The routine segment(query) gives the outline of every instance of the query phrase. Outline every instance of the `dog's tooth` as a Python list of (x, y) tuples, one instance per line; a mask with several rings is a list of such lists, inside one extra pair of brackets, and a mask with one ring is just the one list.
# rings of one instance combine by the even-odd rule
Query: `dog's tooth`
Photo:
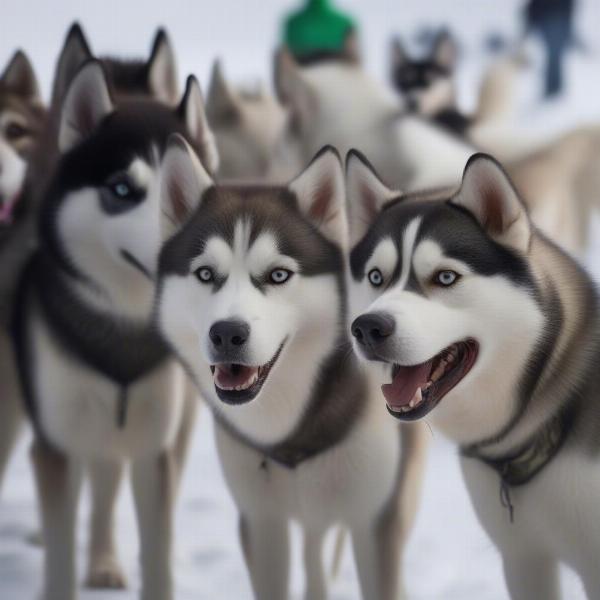
[(412, 399), (415, 400), (416, 398), (415, 405), (418, 405), (423, 400), (421, 387), (420, 389), (419, 387), (416, 392), (415, 397)]

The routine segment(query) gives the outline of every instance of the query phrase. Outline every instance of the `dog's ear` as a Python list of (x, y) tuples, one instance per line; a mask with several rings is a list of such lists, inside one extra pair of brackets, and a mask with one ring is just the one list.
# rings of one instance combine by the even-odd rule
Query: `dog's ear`
[(318, 99), (315, 92), (303, 76), (301, 70), (287, 48), (282, 48), (277, 53), (275, 58), (274, 79), (274, 85), (279, 101), (290, 110), (293, 124), (300, 130), (304, 129), (315, 115), (318, 105)]
[(173, 134), (169, 139), (167, 150), (162, 162), (161, 173), (161, 194), (162, 212), (166, 219), (165, 239), (177, 229), (183, 225), (199, 205), (206, 190), (214, 186), (214, 182), (194, 151), (180, 134)]
[(528, 250), (531, 237), (531, 224), (525, 207), (508, 176), (500, 164), (490, 156), (482, 153), (471, 156), (465, 168), (461, 186), (458, 193), (452, 198), (451, 203), (468, 210), (475, 218), (490, 237), (501, 244), (524, 253)]
[(346, 202), (349, 226), (351, 247), (361, 240), (377, 217), (383, 206), (389, 201), (400, 196), (401, 192), (388, 188), (381, 180), (373, 167), (361, 153), (353, 149), (348, 152), (346, 159)]
[(442, 29), (437, 35), (433, 45), (432, 56), (432, 60), (437, 64), (445, 69), (450, 70), (454, 69), (458, 54), (458, 49), (454, 39), (448, 30)]
[(59, 150), (63, 153), (68, 151), (88, 137), (105, 117), (114, 111), (114, 107), (110, 95), (104, 71), (100, 62), (95, 59), (85, 64), (76, 75), (67, 92), (61, 113), (58, 138)]
[(152, 47), (151, 53), (147, 63), (148, 84), (154, 98), (169, 105), (175, 105), (179, 97), (179, 90), (176, 61), (174, 52), (168, 36), (164, 29), (160, 28), (156, 33)]
[(40, 99), (39, 88), (37, 80), (32, 66), (24, 51), (18, 50), (13, 56), (4, 71), (0, 77), (0, 83), (13, 93), (25, 99), (32, 101), (36, 101)]
[(295, 197), (301, 212), (324, 236), (345, 248), (347, 237), (347, 226), (344, 208), (344, 181), (342, 164), (337, 150), (331, 146), (325, 146), (317, 154), (303, 172), (290, 183), (288, 187)]
[(199, 149), (203, 163), (211, 173), (215, 173), (219, 165), (219, 158), (215, 139), (207, 120), (203, 99), (199, 84), (197, 80), (194, 76), (189, 76), (186, 82), (186, 88), (182, 99), (177, 111), (179, 115), (183, 120), (186, 125), (188, 134)]
[(56, 111), (59, 110), (71, 83), (82, 65), (87, 61), (92, 58), (92, 54), (85, 36), (81, 27), (78, 23), (73, 23), (67, 35), (57, 62), (54, 79), (51, 103), (52, 108)]
[(237, 121), (240, 115), (240, 107), (238, 101), (234, 92), (229, 85), (224, 75), (220, 60), (215, 60), (212, 69), (207, 100), (207, 105), (206, 109), (209, 122), (214, 123), (231, 123)]

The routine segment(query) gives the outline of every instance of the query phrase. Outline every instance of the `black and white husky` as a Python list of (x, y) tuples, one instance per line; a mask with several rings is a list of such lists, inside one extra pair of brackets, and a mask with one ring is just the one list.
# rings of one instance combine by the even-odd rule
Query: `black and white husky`
[(324, 534), (337, 523), (350, 528), (363, 598), (372, 600), (396, 598), (403, 542), (413, 520), (419, 490), (423, 455), (421, 429), (397, 428), (378, 402), (379, 389), (358, 367), (345, 332), (344, 252), (346, 236), (343, 171), (336, 151), (324, 148), (303, 172), (288, 185), (279, 187), (217, 186), (184, 142), (174, 139), (163, 162), (163, 200), (166, 210), (182, 225), (161, 251), (157, 313), (162, 333), (199, 385), (216, 418), (216, 443), (224, 473), (240, 513), (240, 538), (256, 599), (288, 598), (289, 562), (288, 528), (291, 520), (299, 522), (304, 532), (304, 561), (307, 579), (306, 599), (317, 600), (327, 597), (321, 556)]
[(513, 599), (558, 599), (557, 566), (562, 561), (580, 573), (590, 599), (600, 597), (598, 501), (600, 497), (600, 413), (596, 404), (599, 386), (600, 328), (597, 293), (590, 279), (573, 260), (536, 230), (508, 177), (498, 163), (486, 155), (475, 155), (467, 164), (459, 190), (435, 196), (404, 195), (385, 186), (362, 156), (352, 152), (347, 159), (347, 185), (353, 246), (350, 256), (350, 294), (352, 307), (354, 347), (359, 356), (382, 368), (382, 390), (390, 414), (404, 422), (426, 418), (459, 445), (464, 478), (480, 521), (501, 552), (508, 589)]
[(106, 585), (122, 585), (112, 537), (112, 501), (126, 459), (132, 460), (131, 474), (141, 539), (142, 599), (167, 600), (173, 596), (170, 562), (172, 505), (181, 459), (179, 441), (186, 427), (186, 378), (151, 324), (158, 250), (171, 225), (161, 214), (159, 196), (159, 163), (169, 135), (178, 131), (195, 146), (210, 170), (214, 169), (214, 141), (207, 125), (198, 83), (190, 77), (180, 107), (171, 108), (150, 99), (124, 100), (115, 106), (100, 61), (90, 61), (78, 72), (65, 97), (58, 137), (60, 155), (41, 209), (39, 246), (23, 277), (14, 323), (17, 356), (27, 407), (37, 435), (32, 452), (40, 503), (46, 554), (44, 599), (51, 600), (75, 599), (75, 519), (82, 465), (90, 467), (95, 507), (92, 522), (90, 578)]
[(42, 103), (35, 74), (29, 60), (21, 50), (14, 54), (0, 77), (0, 380), (2, 384), (2, 393), (0, 397), (0, 483), (22, 419), (22, 414), (18, 383), (9, 334), (11, 308), (20, 270), (32, 243), (32, 229), (30, 220), (31, 206), (25, 199), (24, 186), (26, 172), (32, 156), (39, 144), (46, 119), (46, 112)]

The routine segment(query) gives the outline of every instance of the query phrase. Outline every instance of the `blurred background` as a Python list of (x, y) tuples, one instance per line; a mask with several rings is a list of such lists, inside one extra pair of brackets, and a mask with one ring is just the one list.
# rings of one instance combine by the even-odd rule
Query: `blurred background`
[[(476, 109), (480, 81), (490, 64), (518, 47), (527, 55), (527, 67), (519, 74), (513, 116), (515, 127), (548, 137), (583, 123), (600, 123), (600, 1), (574, 0), (572, 40), (564, 55), (562, 85), (548, 93), (547, 52), (543, 36), (525, 26), (525, 0), (339, 0), (336, 5), (355, 19), (364, 66), (376, 77), (390, 86), (390, 46), (393, 36), (400, 36), (407, 53), (416, 58), (427, 55), (436, 32), (445, 27), (457, 43), (456, 76), (459, 109), (467, 113)], [(156, 27), (165, 26), (175, 49), (182, 83), (189, 72), (196, 74), (206, 90), (211, 64), (219, 56), (229, 81), (254, 86), (260, 81), (271, 88), (273, 53), (281, 39), (283, 17), (300, 6), (295, 0), (208, 0), (68, 1), (3, 0), (0, 6), (0, 69), (18, 47), (27, 51), (42, 86), (44, 97), (48, 98), (55, 61), (69, 25), (76, 19), (82, 24), (94, 53), (129, 57), (148, 56)], [(432, 432), (434, 439), (418, 521), (405, 555), (405, 580), (410, 599), (497, 600), (507, 597), (497, 553), (477, 524), (461, 480), (454, 447)], [(213, 447), (211, 416), (203, 409), (177, 510), (176, 563), (177, 599), (250, 598), (250, 588), (238, 546), (236, 513), (225, 487)], [(37, 527), (35, 499), (26, 453), (28, 440), (24, 438), (10, 466), (0, 500), (0, 599), (33, 599), (40, 588), (42, 551), (27, 539)], [(137, 540), (129, 492), (122, 497), (118, 518), (119, 543), (126, 572), (136, 573)], [(340, 574), (332, 586), (334, 600), (357, 598), (358, 591), (348, 547)], [(136, 598), (135, 592), (82, 592), (83, 600)], [(583, 598), (581, 586), (567, 571), (562, 581), (568, 600)], [(595, 274), (600, 273), (598, 242), (593, 241), (586, 263)], [(294, 573), (294, 588), (299, 596), (303, 584), (297, 568)], [(88, 501), (82, 507), (80, 520), (88, 519)], [(82, 570), (85, 538), (80, 539)], [(137, 590), (135, 577), (130, 587)]]

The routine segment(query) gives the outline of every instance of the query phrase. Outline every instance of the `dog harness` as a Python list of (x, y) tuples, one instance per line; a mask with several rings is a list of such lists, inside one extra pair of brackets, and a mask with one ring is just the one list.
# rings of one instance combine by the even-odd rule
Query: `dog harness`
[(573, 421), (573, 410), (568, 411), (562, 410), (537, 431), (527, 442), (518, 449), (500, 457), (490, 458), (482, 454), (482, 444), (475, 444), (461, 449), (461, 455), (470, 458), (476, 458), (497, 472), (500, 478), (500, 500), (502, 505), (509, 510), (510, 523), (514, 522), (514, 509), (510, 496), (510, 488), (524, 485), (533, 479), (557, 454), (564, 443)]

